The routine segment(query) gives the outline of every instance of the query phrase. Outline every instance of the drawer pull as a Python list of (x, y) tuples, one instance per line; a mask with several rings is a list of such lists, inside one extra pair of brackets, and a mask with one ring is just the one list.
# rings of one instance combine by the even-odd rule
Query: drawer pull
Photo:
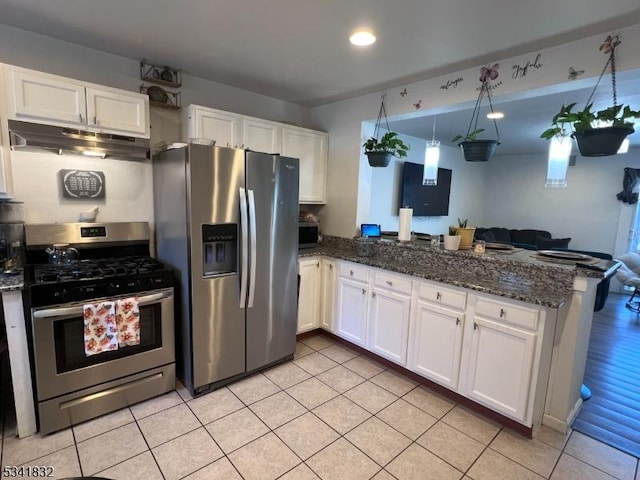
[(333, 264), (329, 264), (329, 269), (332, 270), (333, 268)]
[(354, 274), (353, 270), (350, 270), (350, 276), (353, 276)]
[(460, 319), (458, 318), (456, 318), (456, 325), (460, 325)]
[(391, 281), (386, 281), (387, 285), (392, 286), (393, 284), (393, 282)]
[(366, 293), (366, 289), (362, 289), (362, 294), (365, 295)]
[(84, 123), (84, 120), (82, 114), (79, 114), (79, 119), (80, 123)]
[(317, 262), (316, 265), (318, 269), (320, 266), (320, 262)]
[(478, 326), (478, 325), (475, 321), (474, 323), (474, 330), (477, 330)]
[(500, 318), (504, 318), (506, 314), (506, 312), (502, 307), (500, 310), (500, 315), (499, 313)]
[(372, 298), (376, 298), (376, 293), (374, 292), (372, 292)]
[(437, 292), (436, 296), (436, 300), (441, 300), (441, 293), (439, 292)]

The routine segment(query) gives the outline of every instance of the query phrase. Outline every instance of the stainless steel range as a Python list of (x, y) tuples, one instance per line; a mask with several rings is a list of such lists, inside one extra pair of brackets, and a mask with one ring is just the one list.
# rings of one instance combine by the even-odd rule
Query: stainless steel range
[[(27, 289), (30, 298), (32, 341), (40, 431), (47, 433), (81, 422), (171, 390), (175, 385), (175, 355), (173, 277), (169, 269), (149, 255), (149, 226), (145, 221), (131, 223), (75, 224), (41, 224), (25, 225), (25, 234), (27, 269), (26, 273)], [(104, 302), (114, 302), (136, 296), (139, 315), (135, 326), (139, 331), (139, 344), (122, 346), (117, 349), (96, 354), (87, 354), (85, 323), (86, 307)]]

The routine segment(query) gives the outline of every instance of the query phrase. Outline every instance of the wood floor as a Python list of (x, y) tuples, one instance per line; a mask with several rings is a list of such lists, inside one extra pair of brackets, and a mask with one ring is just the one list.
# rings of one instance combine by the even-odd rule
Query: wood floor
[(578, 431), (637, 457), (640, 457), (640, 316), (626, 309), (625, 302), (630, 296), (610, 294), (605, 307), (594, 315), (587, 361), (584, 383), (592, 391), (592, 397), (584, 403), (580, 413), (572, 428)]

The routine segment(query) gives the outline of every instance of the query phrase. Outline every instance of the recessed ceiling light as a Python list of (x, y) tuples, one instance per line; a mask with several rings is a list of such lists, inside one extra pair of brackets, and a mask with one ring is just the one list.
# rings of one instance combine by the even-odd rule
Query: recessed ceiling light
[(486, 117), (489, 119), (500, 119), (504, 118), (504, 114), (503, 112), (495, 111), (496, 112), (491, 112), (487, 113)]
[(368, 46), (374, 43), (376, 39), (375, 35), (368, 30), (358, 30), (353, 32), (349, 39), (350, 43), (357, 46)]

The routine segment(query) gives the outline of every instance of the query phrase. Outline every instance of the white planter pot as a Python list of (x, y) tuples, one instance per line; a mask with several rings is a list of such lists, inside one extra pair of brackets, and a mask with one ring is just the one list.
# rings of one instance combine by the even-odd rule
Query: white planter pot
[(447, 250), (458, 250), (460, 245), (461, 237), (462, 236), (456, 235), (444, 235), (444, 249)]

